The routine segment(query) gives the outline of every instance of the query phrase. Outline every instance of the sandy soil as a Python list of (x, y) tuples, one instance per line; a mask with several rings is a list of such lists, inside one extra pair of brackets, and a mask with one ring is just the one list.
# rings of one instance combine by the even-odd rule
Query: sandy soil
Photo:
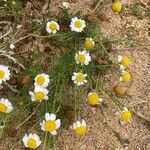
[[(130, 31), (131, 37), (130, 36), (131, 42), (126, 43), (125, 47), (118, 46), (114, 46), (115, 52), (111, 54), (114, 59), (117, 58), (117, 55), (128, 55), (132, 61), (132, 65), (129, 70), (132, 74), (133, 79), (130, 85), (127, 85), (128, 89), (128, 93), (131, 97), (120, 99), (127, 106), (133, 107), (138, 112), (150, 119), (150, 91), (149, 93), (150, 85), (150, 69), (149, 71), (150, 64), (149, 60), (150, 56), (149, 48), (150, 38), (148, 34), (149, 18), (145, 18), (141, 20), (134, 16), (129, 14), (123, 15), (116, 15), (111, 12), (110, 8), (110, 1), (107, 0), (102, 10), (105, 11), (110, 21), (105, 21), (101, 22), (102, 30), (105, 36), (111, 37), (115, 39), (124, 38), (130, 40), (128, 35)], [(86, 105), (84, 107), (82, 113), (83, 118), (86, 120), (88, 127), (88, 132), (85, 136), (77, 137), (71, 133), (71, 131), (67, 129), (61, 129), (58, 135), (57, 139), (57, 144), (60, 150), (117, 150), (117, 146), (119, 150), (150, 150), (150, 124), (148, 124), (144, 121), (134, 116), (129, 124), (123, 125), (120, 124), (118, 118), (118, 111), (117, 109), (108, 97), (104, 97), (104, 102), (110, 106), (106, 110), (107, 118), (110, 123), (115, 131), (119, 133), (120, 137), (127, 142), (120, 143), (114, 135), (110, 133), (105, 123), (104, 119), (99, 110), (90, 107)], [(70, 0), (71, 6), (71, 11), (78, 10), (82, 10), (82, 14), (86, 14), (92, 11), (93, 0), (75, 0)], [(0, 150), (9, 150), (8, 144), (10, 146), (15, 139), (12, 137), (8, 137), (0, 142)], [(56, 13), (62, 1), (56, 0), (57, 1), (52, 1), (49, 9), (53, 10)], [(122, 0), (123, 5), (128, 5), (132, 4), (136, 2), (136, 0)], [(22, 150), (22, 148), (20, 147), (15, 150)], [(148, 0), (143, 1), (144, 3), (148, 3)], [(134, 44), (132, 47), (131, 44), (134, 40)], [(129, 30), (132, 26), (133, 30)], [(44, 5), (42, 9), (45, 9)]]

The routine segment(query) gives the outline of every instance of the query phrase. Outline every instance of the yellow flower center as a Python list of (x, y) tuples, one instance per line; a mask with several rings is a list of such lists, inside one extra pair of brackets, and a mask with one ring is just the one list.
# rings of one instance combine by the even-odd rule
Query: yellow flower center
[(97, 93), (92, 93), (94, 94), (89, 95), (87, 99), (88, 104), (91, 105), (95, 105), (99, 104), (98, 99), (99, 101), (99, 97)]
[(114, 2), (111, 7), (112, 11), (118, 13), (121, 11), (122, 7), (121, 3), (119, 2)]
[(84, 78), (82, 73), (78, 73), (78, 75), (76, 77), (76, 81), (79, 82), (85, 81), (84, 80)]
[(78, 55), (77, 59), (80, 63), (84, 63), (85, 59), (85, 56), (81, 54), (82, 55)]
[(80, 22), (79, 20), (75, 22), (74, 25), (76, 28), (80, 28), (82, 25), (81, 20)]
[(127, 68), (127, 66), (128, 68), (131, 63), (128, 57), (127, 58), (126, 56), (122, 58), (121, 63), (123, 66)]
[(27, 144), (28, 147), (32, 149), (35, 149), (36, 147), (36, 140), (33, 139), (33, 138), (29, 138), (31, 139), (28, 139)]
[(49, 27), (51, 30), (56, 30), (57, 28), (57, 24), (53, 22), (53, 23), (50, 24)]
[(75, 134), (80, 136), (81, 135), (85, 134), (86, 132), (86, 127), (85, 126), (81, 126), (79, 127), (74, 130)]
[(84, 43), (84, 47), (87, 49), (93, 49), (94, 48), (94, 44), (92, 40), (88, 39), (86, 39)]
[(56, 126), (56, 125), (55, 121), (49, 120), (50, 121), (46, 121), (44, 125), (45, 130), (50, 132), (55, 130)]
[(4, 78), (5, 74), (6, 73), (2, 70), (0, 70), (0, 79)]
[(130, 73), (126, 72), (122, 74), (124, 75), (122, 77), (124, 82), (129, 82), (131, 80), (131, 76)]
[(38, 76), (36, 80), (37, 84), (41, 85), (44, 84), (45, 80), (46, 79), (42, 76), (39, 76), (39, 78)]
[(129, 121), (131, 119), (132, 115), (130, 111), (125, 111), (127, 112), (122, 112), (121, 116), (121, 120), (124, 121)]
[(45, 95), (43, 92), (36, 92), (34, 96), (35, 96), (35, 99), (40, 101), (44, 99)]
[(7, 108), (5, 104), (1, 103), (0, 104), (0, 112), (6, 112), (7, 110)]

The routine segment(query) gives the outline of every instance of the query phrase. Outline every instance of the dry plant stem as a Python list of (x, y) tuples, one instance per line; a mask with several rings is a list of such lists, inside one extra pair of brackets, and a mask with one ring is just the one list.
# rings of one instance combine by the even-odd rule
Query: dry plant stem
[(40, 105), (39, 103), (31, 115), (24, 121), (19, 125), (15, 128), (18, 129), (20, 127), (33, 116)]
[(66, 33), (64, 34), (59, 34), (46, 36), (42, 36), (34, 34), (28, 34), (28, 35), (23, 37), (12, 43), (13, 44), (15, 44), (29, 37), (33, 37), (42, 38), (49, 38), (57, 36), (62, 36), (66, 34), (68, 33)]
[(75, 120), (78, 120), (77, 107), (77, 87), (75, 85), (74, 98), (74, 102), (75, 114)]
[(9, 30), (9, 31), (0, 37), (1, 40), (3, 38), (12, 32), (12, 29)]
[(10, 59), (16, 64), (18, 64), (21, 68), (25, 70), (25, 68), (21, 63), (17, 62), (17, 60), (13, 57), (4, 53), (5, 54), (0, 54), (0, 56), (4, 56), (9, 58)]
[(103, 0), (99, 0), (99, 1), (93, 10), (93, 12), (95, 12), (101, 3), (102, 1), (103, 3)]

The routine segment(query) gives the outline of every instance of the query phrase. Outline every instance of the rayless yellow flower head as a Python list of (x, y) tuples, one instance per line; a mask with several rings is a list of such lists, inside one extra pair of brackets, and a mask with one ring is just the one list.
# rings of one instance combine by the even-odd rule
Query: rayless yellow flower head
[(49, 132), (53, 135), (56, 135), (58, 133), (56, 131), (61, 125), (60, 119), (57, 119), (56, 121), (56, 116), (57, 115), (53, 114), (46, 113), (45, 116), (45, 121), (44, 119), (42, 123), (40, 123), (41, 127), (42, 130), (45, 131)]
[(43, 74), (39, 74), (35, 77), (34, 81), (35, 80), (34, 86), (35, 85), (36, 86), (40, 86), (45, 88), (46, 87), (48, 86), (50, 79), (49, 80), (49, 75), (42, 73)]
[(46, 29), (48, 33), (56, 34), (57, 32), (58, 30), (59, 32), (60, 28), (59, 24), (55, 21), (49, 21), (48, 23), (47, 21)]
[(94, 40), (91, 38), (86, 38), (85, 42), (84, 43), (84, 48), (89, 50), (94, 48), (95, 44)]
[(62, 5), (65, 9), (70, 9), (70, 4), (67, 2), (63, 2)]
[(124, 109), (121, 113), (120, 117), (121, 121), (129, 121), (131, 119), (132, 115), (130, 111), (126, 108), (124, 106)]
[(121, 81), (128, 83), (131, 79), (131, 74), (129, 72), (122, 70), (122, 76), (120, 77), (120, 81)]
[(76, 83), (77, 86), (84, 85), (86, 82), (87, 84), (86, 76), (87, 78), (87, 74), (83, 74), (82, 72), (78, 72), (78, 73), (75, 72), (72, 77), (72, 79), (75, 85)]
[(119, 2), (113, 2), (113, 3), (111, 7), (111, 8), (113, 12), (118, 13), (120, 12), (122, 8), (122, 4), (118, 1)]
[(1, 100), (0, 98), (0, 112), (5, 113), (10, 113), (13, 109), (11, 102), (7, 99), (2, 98)]
[(129, 67), (131, 64), (131, 63), (130, 59), (126, 56), (120, 56), (119, 54), (118, 58), (118, 62), (122, 65), (120, 65), (120, 69), (122, 69), (122, 70)]
[(71, 127), (71, 128), (77, 136), (80, 136), (85, 134), (87, 130), (86, 123), (83, 119), (82, 121), (78, 121), (74, 122), (72, 126)]
[(47, 97), (48, 91), (48, 90), (44, 88), (40, 87), (35, 87), (35, 88), (34, 92), (30, 91), (29, 93), (31, 96), (31, 100), (34, 101), (39, 101), (40, 102), (44, 100), (48, 100), (48, 95)]
[(70, 26), (72, 31), (78, 32), (82, 32), (83, 30), (86, 26), (85, 21), (81, 19), (79, 19), (76, 17), (75, 17), (71, 19), (71, 23)]
[(23, 143), (26, 148), (35, 149), (42, 143), (38, 135), (34, 133), (30, 133), (28, 136), (26, 133), (22, 139)]
[(98, 94), (94, 92), (92, 92), (88, 94), (87, 99), (87, 103), (92, 106), (95, 106), (100, 104), (101, 101), (102, 103), (103, 99), (101, 98), (99, 98)]
[(1, 85), (4, 80), (4, 82), (10, 79), (10, 71), (8, 67), (3, 65), (0, 65), (0, 83)]
[(85, 51), (77, 51), (79, 52), (75, 54), (75, 59), (77, 64), (86, 65), (88, 65), (91, 60), (91, 58), (89, 52)]

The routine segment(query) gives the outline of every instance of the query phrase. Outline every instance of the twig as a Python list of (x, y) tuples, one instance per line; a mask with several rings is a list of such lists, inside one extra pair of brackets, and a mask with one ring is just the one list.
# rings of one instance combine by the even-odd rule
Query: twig
[(12, 29), (9, 30), (9, 31), (0, 37), (1, 40), (3, 38), (12, 32)]
[(40, 105), (41, 104), (38, 104), (33, 113), (26, 119), (24, 120), (26, 121), (24, 121), (15, 128), (18, 129), (20, 127), (33, 116), (37, 109)]
[(103, 0), (99, 0), (99, 1), (93, 10), (93, 12), (96, 11), (99, 6), (102, 1), (103, 3)]

